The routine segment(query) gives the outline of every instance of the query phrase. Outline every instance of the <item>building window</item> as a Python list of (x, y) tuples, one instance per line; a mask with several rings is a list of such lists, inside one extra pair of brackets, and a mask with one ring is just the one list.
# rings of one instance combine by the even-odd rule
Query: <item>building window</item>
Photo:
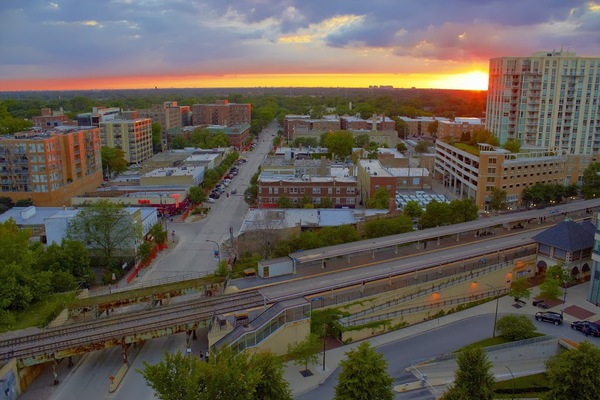
[(321, 188), (319, 187), (313, 187), (312, 189), (312, 193), (315, 194), (320, 194), (321, 192)]
[(489, 160), (489, 164), (495, 164), (497, 163), (497, 159), (494, 157), (490, 157)]
[(336, 188), (336, 194), (340, 194), (341, 192), (341, 188), (337, 187)]

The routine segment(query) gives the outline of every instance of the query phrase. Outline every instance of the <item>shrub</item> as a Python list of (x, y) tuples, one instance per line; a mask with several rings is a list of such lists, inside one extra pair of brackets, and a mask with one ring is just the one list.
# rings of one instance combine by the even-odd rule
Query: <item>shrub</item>
[(534, 337), (536, 328), (526, 315), (507, 315), (500, 318), (497, 323), (497, 331), (506, 339), (510, 341), (515, 341), (527, 339)]

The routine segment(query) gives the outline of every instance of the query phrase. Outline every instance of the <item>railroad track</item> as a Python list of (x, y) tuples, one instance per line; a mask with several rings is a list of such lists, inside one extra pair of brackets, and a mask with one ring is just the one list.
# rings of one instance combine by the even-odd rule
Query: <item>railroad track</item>
[(208, 319), (215, 314), (231, 312), (245, 308), (252, 308), (264, 305), (264, 298), (256, 291), (242, 293), (176, 304), (136, 313), (115, 316), (84, 323), (73, 324), (66, 327), (54, 328), (35, 334), (0, 341), (0, 359), (29, 357), (41, 354), (51, 354), (57, 351), (114, 340), (119, 340), (130, 335), (139, 335), (158, 330), (181, 326)]

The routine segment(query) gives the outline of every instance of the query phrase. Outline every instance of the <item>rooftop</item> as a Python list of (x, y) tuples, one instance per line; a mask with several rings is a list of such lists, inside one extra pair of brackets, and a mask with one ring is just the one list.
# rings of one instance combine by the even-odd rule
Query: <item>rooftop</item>
[(169, 167), (156, 169), (143, 175), (143, 177), (154, 177), (177, 176), (195, 176), (199, 174), (204, 170), (204, 166), (183, 166), (181, 167)]

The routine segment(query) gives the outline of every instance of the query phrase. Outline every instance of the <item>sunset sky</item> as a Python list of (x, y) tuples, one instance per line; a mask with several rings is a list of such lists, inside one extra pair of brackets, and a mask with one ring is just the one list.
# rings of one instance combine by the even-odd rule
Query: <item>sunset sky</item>
[(487, 89), (488, 60), (493, 57), (530, 55), (534, 51), (568, 49), (582, 56), (600, 55), (600, 1), (550, 0), (203, 0), (0, 0), (0, 91), (132, 88), (293, 86), (364, 87), (371, 85), (391, 85), (395, 87)]

